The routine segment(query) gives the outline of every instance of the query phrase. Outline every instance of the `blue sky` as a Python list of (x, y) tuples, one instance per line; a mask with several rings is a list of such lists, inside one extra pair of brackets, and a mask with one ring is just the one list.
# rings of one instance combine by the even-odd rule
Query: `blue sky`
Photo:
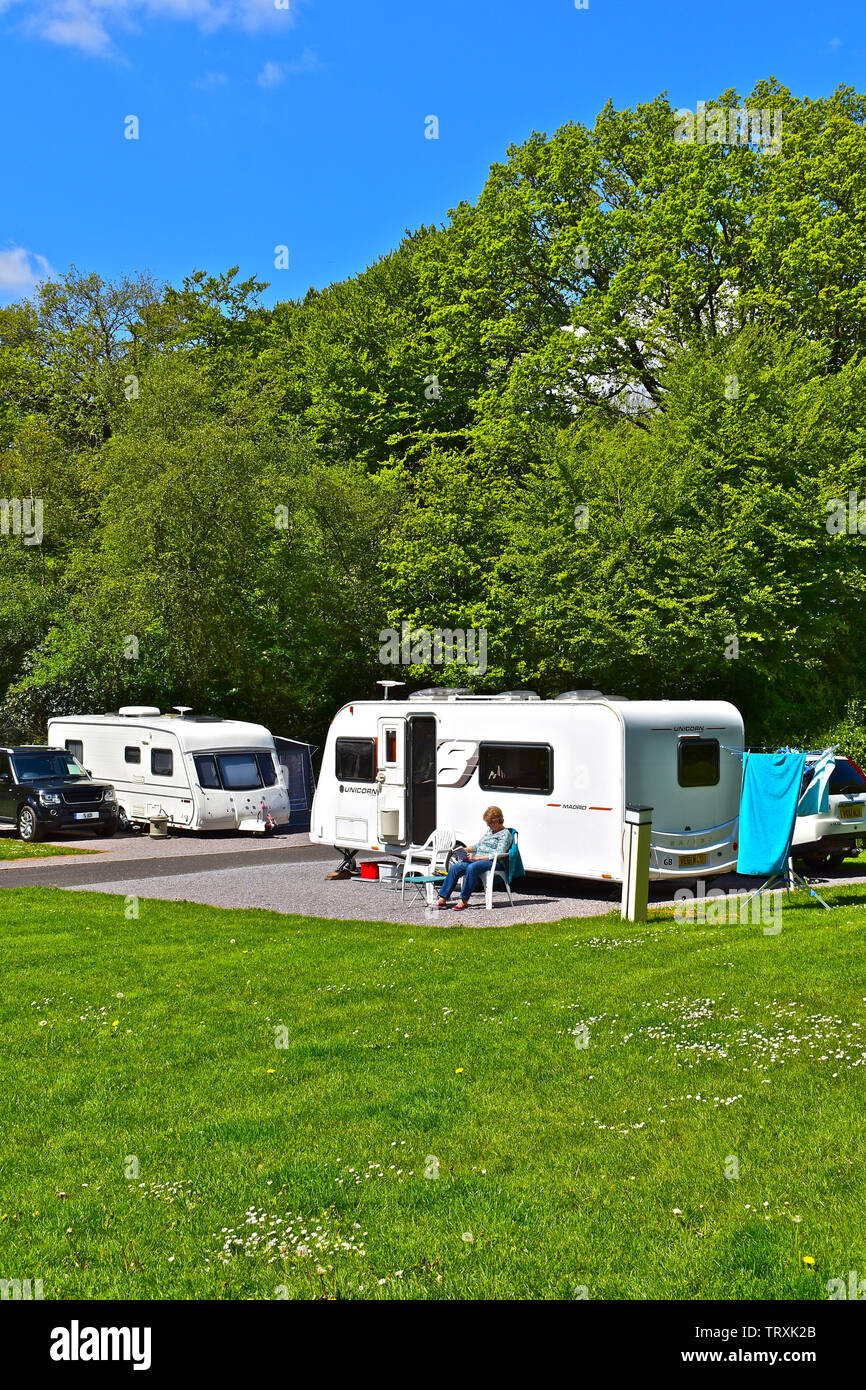
[[(731, 86), (743, 92), (771, 72), (798, 95), (821, 96), (843, 82), (864, 90), (863, 0), (721, 0), (716, 5), (678, 0), (589, 0), (589, 9), (576, 10), (574, 0), (382, 0), (371, 5), (345, 0), (259, 0), (0, 0), (0, 107), (3, 133), (3, 200), (0, 206), (0, 297), (7, 301), (28, 293), (34, 277), (75, 264), (110, 277), (145, 269), (174, 283), (196, 268), (217, 272), (234, 264), (272, 283), (266, 301), (289, 298), (359, 271), (397, 243), (405, 228), (442, 221), (458, 201), (477, 197), (490, 164), (534, 129), (551, 131), (570, 118), (590, 123), (607, 98), (623, 108), (667, 90), (674, 105), (691, 107)], [(289, 247), (289, 269), (274, 269), (274, 247)], [(139, 140), (124, 139), (124, 120), (137, 115)], [(439, 139), (425, 139), (425, 117), (438, 117)]]

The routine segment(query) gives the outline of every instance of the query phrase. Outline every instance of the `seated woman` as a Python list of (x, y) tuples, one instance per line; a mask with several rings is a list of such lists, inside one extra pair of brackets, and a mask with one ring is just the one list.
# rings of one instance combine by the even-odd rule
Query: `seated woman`
[(508, 853), (513, 839), (510, 829), (505, 828), (501, 808), (491, 805), (484, 813), (483, 818), (489, 828), (476, 845), (467, 847), (464, 858), (453, 862), (440, 890), (436, 906), (440, 909), (448, 907), (448, 898), (460, 879), (464, 880), (460, 896), (453, 906), (454, 911), (467, 908), (469, 897), (486, 871), (492, 867), (493, 856), (497, 854), (504, 855)]

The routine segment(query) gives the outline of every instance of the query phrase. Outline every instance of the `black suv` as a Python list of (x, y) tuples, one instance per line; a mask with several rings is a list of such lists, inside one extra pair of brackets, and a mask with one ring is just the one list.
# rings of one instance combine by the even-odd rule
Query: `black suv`
[(40, 746), (0, 748), (0, 825), (16, 825), (22, 841), (39, 842), (49, 834), (63, 830), (92, 828), (98, 836), (112, 836), (118, 827), (118, 807), (113, 786), (93, 781), (73, 756), (64, 750)]

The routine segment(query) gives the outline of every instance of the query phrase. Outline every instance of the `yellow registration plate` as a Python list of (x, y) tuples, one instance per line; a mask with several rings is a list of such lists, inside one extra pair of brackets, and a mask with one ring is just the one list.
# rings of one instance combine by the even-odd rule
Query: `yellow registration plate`
[(864, 807), (862, 803), (858, 804), (849, 803), (839, 806), (840, 818), (845, 819), (863, 819)]
[(684, 854), (679, 855), (679, 867), (683, 867), (705, 865), (707, 857), (705, 853), (699, 853), (695, 854)]

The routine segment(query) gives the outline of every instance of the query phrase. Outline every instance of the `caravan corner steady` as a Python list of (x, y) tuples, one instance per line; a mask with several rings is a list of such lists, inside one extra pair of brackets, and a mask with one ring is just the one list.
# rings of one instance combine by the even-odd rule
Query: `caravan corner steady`
[(338, 712), (328, 733), (311, 820), (310, 840), (339, 847), (350, 859), (359, 849), (393, 851), (425, 840), (436, 826), (450, 828), (464, 844), (476, 841), (484, 808), (493, 801), (502, 807), (506, 824), (519, 830), (521, 855), (527, 871), (620, 882), (622, 878), (625, 803), (653, 806), (650, 877), (656, 879), (695, 878), (735, 868), (742, 761), (726, 750), (743, 748), (743, 719), (735, 707), (724, 701), (630, 701), (592, 691), (574, 691), (545, 702), (529, 691), (486, 696), (437, 687), (400, 700), (354, 702)]
[(273, 735), (262, 725), (191, 713), (183, 706), (174, 714), (161, 714), (158, 708), (130, 705), (113, 714), (62, 717), (49, 720), (48, 738), (74, 755), (91, 774), (114, 785), (121, 814), (129, 824), (147, 822), (152, 816), (165, 815), (173, 826), (189, 829), (238, 829), (263, 833), (268, 825), (287, 826), (290, 815), (289, 795), (282, 779)]

